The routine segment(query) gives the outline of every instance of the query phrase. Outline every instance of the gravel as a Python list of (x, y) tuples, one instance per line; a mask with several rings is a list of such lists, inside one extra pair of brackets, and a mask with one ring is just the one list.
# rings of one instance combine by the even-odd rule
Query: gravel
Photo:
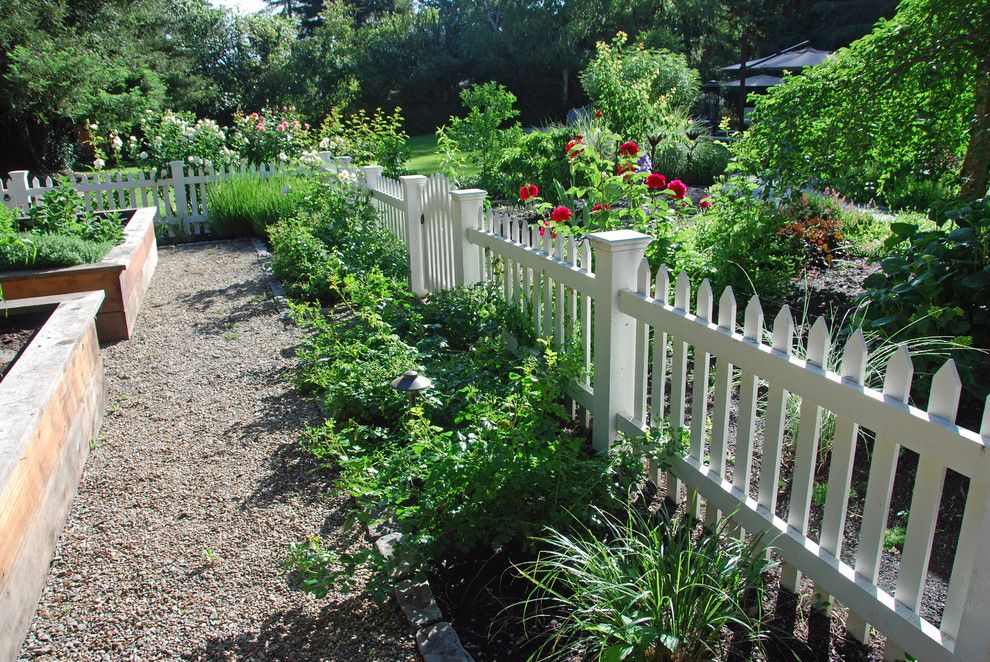
[(319, 420), (318, 409), (294, 392), (285, 375), (300, 336), (274, 300), (257, 254), (249, 242), (223, 242), (161, 248), (159, 266), (132, 340), (103, 348), (110, 397), (107, 415), (62, 533), (43, 596), (21, 653), (21, 659), (119, 660), (123, 659), (416, 660), (414, 639), (393, 601), (378, 605), (362, 592), (332, 594), (321, 602), (291, 588), (280, 565), (291, 543), (320, 533), (331, 550), (355, 549), (368, 544), (359, 526), (346, 524), (348, 497), (326, 491), (332, 484), (297, 447), (299, 430)]

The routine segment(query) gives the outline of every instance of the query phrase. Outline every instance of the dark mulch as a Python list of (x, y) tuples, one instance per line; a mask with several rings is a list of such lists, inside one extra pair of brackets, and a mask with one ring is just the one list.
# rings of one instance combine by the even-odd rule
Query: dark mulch
[(7, 315), (0, 313), (0, 379), (7, 373), (49, 316), (49, 312), (29, 314)]

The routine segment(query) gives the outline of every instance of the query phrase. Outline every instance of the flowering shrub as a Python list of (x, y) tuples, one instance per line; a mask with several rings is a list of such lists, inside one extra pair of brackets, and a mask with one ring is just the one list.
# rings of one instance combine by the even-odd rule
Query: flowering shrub
[(228, 164), (237, 160), (238, 154), (227, 146), (227, 132), (215, 121), (210, 119), (197, 119), (190, 113), (177, 113), (169, 110), (159, 114), (149, 110), (141, 118), (140, 131), (144, 136), (142, 140), (132, 135), (127, 139), (126, 148), (129, 157), (140, 165), (162, 172), (167, 171), (170, 162), (182, 160), (194, 165), (210, 163), (214, 165)]
[(662, 263), (674, 266), (683, 237), (676, 220), (693, 212), (692, 201), (686, 196), (687, 186), (679, 180), (668, 181), (662, 173), (651, 172), (652, 162), (636, 141), (627, 141), (620, 144), (614, 160), (604, 158), (597, 150), (586, 142), (582, 134), (575, 134), (564, 148), (570, 167), (571, 181), (579, 183), (565, 189), (555, 180), (554, 186), (558, 202), (554, 204), (540, 197), (539, 187), (532, 183), (525, 184), (519, 191), (519, 199), (542, 217), (538, 224), (540, 236), (581, 235), (594, 231), (629, 228), (651, 235), (655, 238), (647, 250), (647, 255), (654, 267)]
[(311, 146), (310, 124), (303, 121), (294, 106), (283, 106), (279, 108), (266, 108), (261, 111), (235, 117), (235, 122), (231, 139), (231, 146), (240, 156), (251, 164), (274, 163), (287, 163), (294, 160)]

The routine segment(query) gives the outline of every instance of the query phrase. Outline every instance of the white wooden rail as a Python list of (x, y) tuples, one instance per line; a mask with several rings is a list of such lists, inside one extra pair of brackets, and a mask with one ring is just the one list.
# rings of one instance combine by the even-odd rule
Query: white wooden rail
[[(82, 196), (86, 210), (98, 211), (153, 206), (159, 209), (160, 222), (173, 234), (180, 225), (192, 236), (207, 234), (209, 230), (209, 216), (206, 190), (209, 183), (240, 177), (267, 178), (299, 172), (305, 168), (269, 164), (251, 165), (244, 163), (235, 166), (215, 168), (209, 165), (198, 167), (182, 161), (174, 161), (169, 164), (169, 173), (164, 176), (154, 172), (79, 173), (71, 176), (73, 186)], [(26, 210), (48, 191), (57, 186), (58, 182), (50, 177), (30, 177), (29, 171), (11, 171), (6, 181), (0, 181), (0, 196), (8, 208)], [(350, 157), (334, 157), (328, 152), (321, 152), (320, 156), (326, 170), (346, 169), (350, 163)]]
[[(650, 237), (629, 231), (597, 233), (582, 239), (555, 237), (510, 214), (483, 211), (484, 191), (450, 191), (445, 180), (409, 177), (385, 181), (377, 167), (365, 167), (365, 183), (383, 216), (383, 223), (410, 246), (412, 288), (421, 294), (484, 280), (495, 281), (538, 336), (577, 346), (583, 351), (586, 377), (571, 392), (591, 428), (595, 447), (603, 452), (622, 434), (637, 436), (664, 419), (690, 432), (690, 448), (665, 479), (667, 495), (710, 523), (731, 512), (738, 535), (769, 536), (785, 562), (780, 580), (785, 588), (798, 590), (802, 574), (811, 579), (820, 602), (830, 610), (834, 600), (849, 609), (847, 628), (852, 636), (866, 642), (871, 626), (887, 637), (887, 659), (990, 660), (990, 402), (986, 403), (980, 433), (954, 424), (962, 385), (951, 360), (936, 373), (925, 411), (907, 404), (914, 372), (908, 350), (901, 348), (888, 359), (882, 391), (864, 385), (869, 350), (861, 332), (854, 333), (841, 348), (834, 348), (824, 320), (815, 321), (805, 342), (795, 340), (795, 325), (789, 308), (781, 308), (767, 337), (761, 303), (755, 296), (746, 304), (740, 325), (737, 302), (730, 287), (716, 297), (706, 280), (694, 294), (685, 272), (672, 283), (665, 267), (653, 275), (643, 254)], [(920, 613), (945, 477), (948, 468), (969, 479), (960, 531), (954, 548), (944, 610), (938, 623), (928, 622)], [(895, 474), (903, 447), (919, 456), (904, 546), (892, 595), (877, 584)], [(866, 432), (874, 439), (861, 520), (851, 520), (848, 513), (857, 443)], [(810, 530), (809, 519), (816, 480), (826, 483), (819, 533)], [(853, 565), (842, 562), (843, 531), (849, 526), (859, 530)], [(825, 412), (836, 420), (829, 453), (819, 454)], [(798, 401), (796, 435), (787, 434), (788, 402)], [(841, 352), (841, 374), (826, 369), (835, 353)], [(786, 514), (778, 516), (778, 503), (786, 495)], [(784, 470), (790, 477), (788, 490), (780, 484)], [(754, 468), (754, 449), (762, 458)]]

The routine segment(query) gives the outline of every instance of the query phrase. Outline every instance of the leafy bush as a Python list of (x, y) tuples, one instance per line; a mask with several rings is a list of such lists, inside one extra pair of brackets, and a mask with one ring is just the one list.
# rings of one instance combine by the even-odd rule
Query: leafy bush
[(506, 149), (516, 144), (522, 135), (522, 130), (515, 119), (520, 113), (515, 108), (516, 97), (503, 86), (492, 82), (470, 86), (461, 92), (460, 97), (468, 112), (465, 117), (451, 117), (447, 125), (437, 131), (442, 168), (451, 178), (456, 178), (458, 172), (464, 170), (464, 159), (468, 159), (480, 168), (479, 185), (488, 190), (498, 190), (502, 176), (499, 168)]
[(323, 243), (313, 235), (310, 228), (303, 220), (296, 218), (287, 218), (276, 223), (268, 228), (268, 234), (272, 249), (272, 274), (280, 281), (291, 298), (300, 300), (329, 302), (334, 299), (333, 293), (338, 285), (342, 264), (337, 254), (329, 251)]
[(712, 206), (697, 233), (696, 241), (699, 250), (708, 257), (705, 270), (699, 275), (710, 277), (715, 293), (731, 285), (737, 297), (758, 294), (764, 303), (772, 305), (782, 303), (791, 290), (791, 284), (801, 266), (804, 249), (802, 239), (778, 232), (790, 220), (777, 205), (754, 196), (755, 183), (741, 178), (732, 178), (713, 195)]
[(731, 157), (730, 149), (720, 142), (706, 139), (688, 139), (682, 140), (664, 140), (655, 149), (653, 159), (654, 171), (664, 173), (669, 179), (678, 178), (696, 185), (709, 185), (719, 176), (724, 173)]
[(318, 306), (295, 306), (292, 311), (294, 322), (314, 333), (297, 352), (300, 368), (296, 381), (299, 388), (307, 392), (315, 392), (331, 417), (378, 425), (397, 422), (408, 407), (405, 396), (391, 387), (392, 380), (404, 371), (419, 368), (419, 357), (415, 348), (405, 343), (391, 328), (372, 312), (360, 309), (358, 319), (349, 324), (329, 322)]
[(603, 41), (596, 44), (596, 53), (580, 76), (581, 84), (602, 114), (609, 128), (628, 139), (647, 140), (654, 144), (662, 137), (679, 131), (685, 117), (700, 94), (700, 74), (688, 66), (684, 56), (663, 50), (646, 49), (639, 45), (627, 47), (628, 36), (621, 31), (610, 44)]
[(192, 113), (180, 113), (169, 110), (162, 112), (148, 110), (142, 115), (139, 126), (142, 140), (133, 135), (126, 143), (129, 158), (143, 166), (148, 166), (161, 173), (168, 172), (170, 161), (181, 161), (196, 164), (211, 163), (216, 166), (231, 164), (238, 159), (237, 152), (229, 148), (227, 133), (216, 121), (209, 119), (196, 119)]
[(621, 503), (630, 484), (642, 474), (642, 461), (629, 450), (618, 447), (610, 458), (586, 453), (583, 439), (563, 433), (560, 426), (568, 417), (560, 403), (564, 386), (576, 375), (577, 361), (546, 348), (542, 357), (530, 357), (510, 374), (511, 387), (507, 395), (492, 396), (481, 391), (482, 384), (473, 387), (469, 402), (459, 415), (456, 430), (442, 430), (416, 410), (404, 421), (401, 437), (393, 434), (367, 448), (365, 438), (354, 428), (328, 432), (327, 442), (338, 449), (336, 458), (343, 468), (340, 483), (366, 505), (387, 508), (424, 560), (433, 560), (443, 553), (495, 549), (506, 544), (521, 544), (548, 525), (562, 525), (576, 515), (584, 520), (591, 512), (590, 503), (612, 506)]
[(313, 141), (309, 124), (303, 121), (294, 106), (267, 107), (258, 112), (236, 115), (230, 137), (231, 147), (240, 157), (252, 164), (275, 163), (287, 163), (295, 160), (310, 147)]
[[(911, 223), (896, 222), (891, 224), (892, 235), (885, 243), (886, 257), (880, 260), (881, 271), (865, 280), (867, 290), (861, 299), (866, 306), (867, 326), (893, 336), (907, 332), (914, 336), (948, 336), (963, 345), (985, 349), (990, 347), (990, 306), (985, 295), (990, 285), (990, 211), (984, 198), (969, 204), (951, 204), (935, 210), (932, 217), (937, 227), (927, 230)], [(976, 370), (985, 370), (988, 362), (986, 353), (960, 350), (954, 354), (966, 384), (981, 398), (987, 393), (986, 380), (978, 379)], [(923, 370), (931, 367), (923, 358), (917, 368)]]
[[(727, 519), (714, 530), (696, 534), (690, 517), (669, 518), (662, 511), (656, 516), (645, 516), (630, 506), (623, 522), (604, 512), (597, 513), (604, 530), (581, 529), (575, 534), (551, 529), (540, 541), (543, 546), (536, 561), (522, 566), (521, 573), (536, 586), (526, 604), (528, 618), (551, 617), (563, 622), (541, 652), (541, 657), (613, 660), (661, 660), (696, 661), (722, 659), (727, 649), (724, 628), (732, 628), (757, 642), (763, 635), (759, 610), (762, 599), (763, 575), (770, 567), (757, 540), (746, 544), (733, 536), (724, 536)], [(750, 616), (749, 608), (756, 607), (757, 615)]]
[(535, 131), (524, 134), (513, 144), (506, 148), (500, 168), (501, 175), (497, 187), (490, 192), (506, 198), (514, 198), (521, 186), (531, 182), (544, 182), (549, 185), (556, 180), (565, 185), (569, 179), (569, 170), (565, 152), (566, 145), (574, 136), (567, 127), (556, 127), (543, 131)]
[(500, 328), (499, 309), (497, 303), (498, 297), (493, 283), (459, 287), (434, 293), (420, 310), (423, 323), (432, 328), (449, 342), (449, 346), (456, 349), (466, 349), (480, 338), (493, 334), (497, 334)]
[(325, 118), (320, 130), (319, 149), (329, 150), (340, 156), (352, 156), (354, 165), (366, 165), (375, 164), (383, 166), (385, 176), (396, 177), (405, 173), (405, 164), (411, 153), (407, 146), (408, 134), (403, 130), (404, 121), (400, 107), (396, 107), (391, 115), (387, 114), (379, 108), (370, 116), (362, 109), (344, 119), (336, 109)]
[(207, 198), (211, 233), (220, 238), (232, 238), (253, 236), (266, 237), (268, 227), (283, 219), (293, 216), (301, 206), (303, 199), (311, 185), (307, 180), (295, 177), (278, 176), (267, 179), (251, 177), (236, 177), (211, 184), (207, 187)]
[[(963, 180), (960, 169), (968, 143), (985, 130), (985, 119), (974, 119), (974, 93), (981, 73), (978, 63), (986, 54), (972, 35), (988, 33), (988, 12), (970, 3), (935, 0), (904, 0), (892, 20), (879, 22), (873, 33), (840, 50), (831, 58), (757, 97), (750, 128), (734, 148), (749, 172), (777, 188), (832, 187), (859, 201), (882, 200), (892, 206), (923, 205), (954, 191)], [(968, 173), (986, 183), (986, 161), (982, 173)]]

